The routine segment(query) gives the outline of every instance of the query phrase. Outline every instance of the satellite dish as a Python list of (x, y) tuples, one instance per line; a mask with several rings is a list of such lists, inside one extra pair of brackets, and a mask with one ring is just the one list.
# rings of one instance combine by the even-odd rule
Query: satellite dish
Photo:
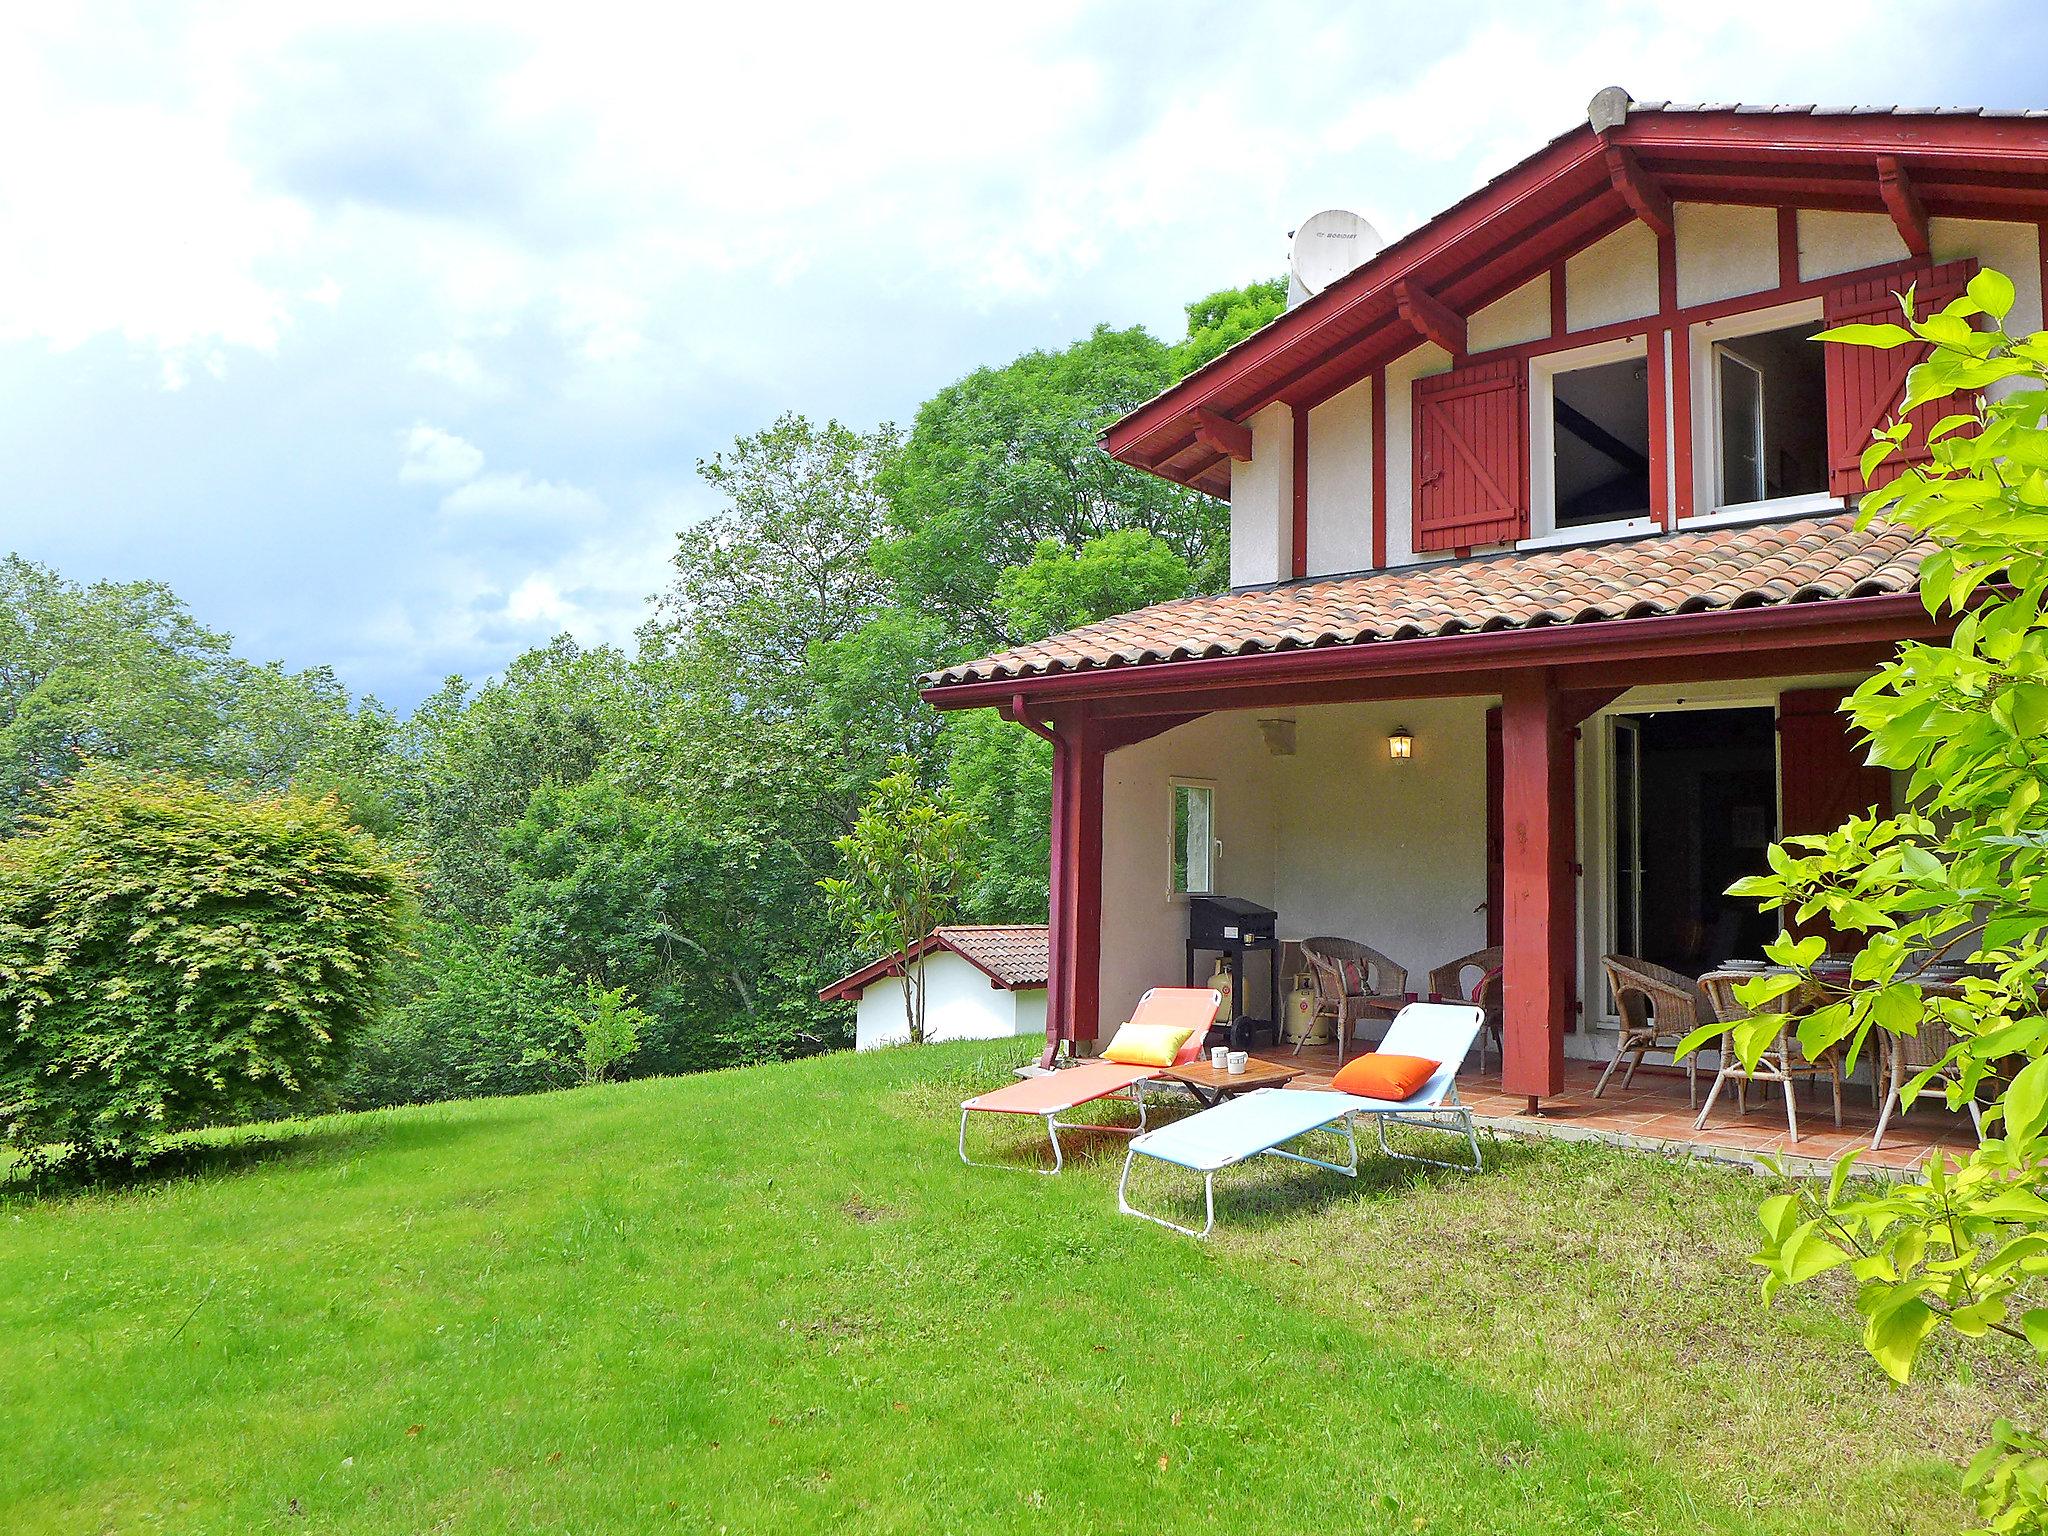
[(1365, 217), (1347, 210), (1331, 209), (1314, 214), (1293, 232), (1290, 256), (1289, 309), (1317, 294), (1376, 255), (1383, 244), (1379, 233)]

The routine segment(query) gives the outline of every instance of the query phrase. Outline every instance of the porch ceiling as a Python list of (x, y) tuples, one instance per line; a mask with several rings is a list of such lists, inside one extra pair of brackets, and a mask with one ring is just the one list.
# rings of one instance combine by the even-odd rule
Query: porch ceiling
[(1563, 626), (1621, 625), (1652, 618), (1903, 594), (1913, 590), (1926, 544), (1904, 530), (1881, 524), (1859, 530), (1851, 513), (1776, 523), (1737, 526), (1569, 548), (1505, 554), (1192, 598), (1161, 604), (931, 674), (923, 680), (934, 704), (977, 702), (991, 684), (1118, 668), (1144, 668), (1171, 688), (1171, 668), (1210, 659)]

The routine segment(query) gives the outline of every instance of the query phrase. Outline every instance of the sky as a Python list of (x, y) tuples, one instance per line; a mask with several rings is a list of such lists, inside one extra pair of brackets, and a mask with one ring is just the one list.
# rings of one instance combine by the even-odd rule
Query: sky
[(407, 709), (451, 672), (477, 679), (564, 630), (588, 643), (629, 641), (681, 535), (718, 506), (696, 463), (788, 409), (857, 425), (909, 421), (919, 401), (976, 366), (1071, 342), (1101, 321), (1179, 336), (1187, 300), (1285, 270), (1287, 231), (1320, 207), (1353, 207), (1396, 237), (1580, 120), (1594, 91), (1618, 83), (1643, 99), (2048, 106), (2048, 5), (1986, 0), (1938, 47), (1914, 24), (1936, 7), (1876, 0), (1368, 4), (832, 5), (296, 3), (134, 1), (0, 10), (0, 545), (79, 579), (162, 579), (251, 659), (333, 666), (349, 685)]

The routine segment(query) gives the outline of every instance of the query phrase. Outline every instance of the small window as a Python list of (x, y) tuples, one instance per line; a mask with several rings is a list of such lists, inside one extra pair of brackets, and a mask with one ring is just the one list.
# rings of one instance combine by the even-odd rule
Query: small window
[(1650, 509), (1648, 379), (1646, 358), (1634, 357), (1557, 373), (1552, 382), (1554, 524), (1561, 529), (1647, 517)]
[(1828, 484), (1823, 347), (1808, 340), (1814, 328), (1811, 322), (1714, 343), (1713, 357), (1718, 439), (1717, 504), (1724, 507), (1827, 492)]
[(1208, 894), (1213, 892), (1215, 844), (1213, 825), (1213, 786), (1177, 782), (1172, 785), (1173, 831), (1170, 890), (1174, 894)]

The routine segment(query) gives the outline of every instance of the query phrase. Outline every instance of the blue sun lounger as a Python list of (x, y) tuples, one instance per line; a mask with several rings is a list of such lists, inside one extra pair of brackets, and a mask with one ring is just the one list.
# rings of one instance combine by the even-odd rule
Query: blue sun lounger
[[(1354, 1177), (1359, 1164), (1354, 1123), (1360, 1114), (1372, 1117), (1381, 1152), (1390, 1157), (1477, 1172), (1482, 1159), (1470, 1111), (1458, 1099), (1455, 1077), (1483, 1022), (1482, 1010), (1468, 1004), (1408, 1004), (1395, 1019), (1379, 1050), (1440, 1061), (1440, 1067), (1414, 1095), (1398, 1103), (1329, 1090), (1258, 1090), (1134, 1138), (1118, 1186), (1118, 1210), (1199, 1238), (1207, 1236), (1215, 1224), (1214, 1183), (1216, 1173), (1260, 1155), (1280, 1157)], [(1130, 1205), (1128, 1187), (1132, 1170), (1140, 1156), (1203, 1175), (1206, 1221), (1199, 1231)], [(1449, 1162), (1396, 1151), (1386, 1139), (1389, 1120), (1462, 1135), (1470, 1147), (1470, 1162)], [(1347, 1162), (1338, 1163), (1283, 1149), (1285, 1144), (1322, 1129), (1340, 1129), (1350, 1150)]]

